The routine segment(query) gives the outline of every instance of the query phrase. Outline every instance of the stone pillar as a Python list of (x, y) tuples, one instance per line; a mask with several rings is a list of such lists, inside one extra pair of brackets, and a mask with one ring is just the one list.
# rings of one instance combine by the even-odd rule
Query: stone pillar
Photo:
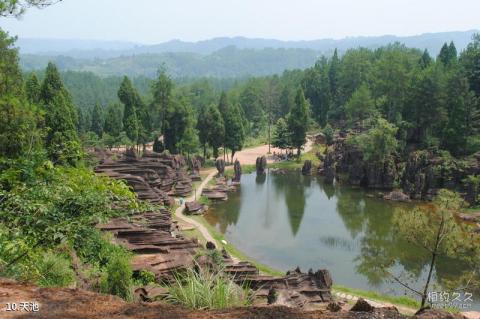
[(256, 170), (257, 174), (264, 174), (267, 165), (267, 161), (265, 156), (261, 156), (263, 157), (257, 157), (256, 162)]

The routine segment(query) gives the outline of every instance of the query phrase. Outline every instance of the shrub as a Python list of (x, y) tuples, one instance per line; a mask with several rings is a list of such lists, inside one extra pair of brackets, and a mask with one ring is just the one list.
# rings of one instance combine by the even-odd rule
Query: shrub
[(135, 284), (142, 285), (144, 286), (149, 284), (151, 283), (155, 283), (156, 280), (155, 275), (154, 273), (149, 271), (143, 270), (139, 271), (141, 272), (135, 273), (134, 274), (134, 278)]
[(46, 252), (48, 253), (43, 254), (42, 259), (38, 262), (38, 266), (39, 278), (37, 281), (37, 285), (44, 287), (64, 287), (69, 285), (75, 282), (75, 275), (71, 267), (70, 260), (62, 255), (57, 254), (50, 252)]
[(191, 309), (222, 309), (230, 307), (246, 305), (250, 303), (247, 292), (219, 271), (217, 272), (208, 272), (201, 269), (197, 272), (192, 269), (188, 269), (185, 274), (176, 274), (175, 281), (169, 288), (167, 299), (171, 303), (185, 306)]
[(124, 254), (117, 254), (113, 256), (107, 265), (106, 269), (106, 273), (103, 278), (101, 284), (101, 292), (118, 296), (130, 302), (133, 298), (132, 291), (133, 282), (132, 281), (132, 270), (130, 266), (130, 259), (128, 255)]

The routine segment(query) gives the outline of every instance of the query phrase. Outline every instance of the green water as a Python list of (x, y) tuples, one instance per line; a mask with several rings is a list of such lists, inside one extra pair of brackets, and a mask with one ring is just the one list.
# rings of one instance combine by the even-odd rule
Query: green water
[[(426, 251), (407, 242), (395, 232), (392, 220), (395, 208), (412, 207), (414, 204), (403, 204), (390, 202), (368, 196), (364, 190), (338, 185), (326, 185), (320, 177), (306, 177), (297, 172), (271, 173), (258, 177), (254, 174), (243, 175), (239, 192), (229, 194), (228, 201), (213, 204), (205, 217), (207, 221), (225, 235), (226, 239), (250, 257), (271, 267), (285, 271), (299, 266), (303, 270), (325, 268), (330, 271), (335, 283), (354, 288), (376, 291), (383, 294), (412, 296), (406, 289), (388, 279), (372, 267), (376, 258), (389, 258), (395, 260), (391, 271), (418, 289), (424, 281), (429, 261)], [(445, 280), (455, 278), (461, 266), (453, 260), (440, 258), (436, 267), (434, 277), (436, 291), (440, 291)]]

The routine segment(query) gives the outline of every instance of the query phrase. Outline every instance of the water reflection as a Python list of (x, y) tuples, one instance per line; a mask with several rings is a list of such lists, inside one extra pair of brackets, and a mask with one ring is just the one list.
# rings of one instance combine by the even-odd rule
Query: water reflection
[[(263, 263), (284, 270), (292, 269), (299, 265), (302, 269), (329, 268), (336, 283), (362, 289), (372, 289), (382, 293), (406, 294), (405, 288), (386, 281), (386, 275), (378, 270), (378, 263), (390, 263), (392, 272), (409, 280), (416, 288), (424, 278), (429, 259), (426, 251), (405, 241), (395, 228), (393, 222), (394, 210), (399, 207), (408, 208), (408, 204), (399, 204), (368, 197), (364, 191), (338, 185), (325, 185), (320, 178), (303, 176), (297, 172), (284, 174), (270, 172), (262, 176), (247, 174), (242, 177), (241, 188), (238, 193), (229, 194), (229, 201), (214, 205), (205, 216), (210, 223), (218, 228), (235, 245), (247, 254)], [(443, 285), (446, 280), (455, 279), (463, 266), (450, 259), (440, 257), (435, 271), (437, 283)]]

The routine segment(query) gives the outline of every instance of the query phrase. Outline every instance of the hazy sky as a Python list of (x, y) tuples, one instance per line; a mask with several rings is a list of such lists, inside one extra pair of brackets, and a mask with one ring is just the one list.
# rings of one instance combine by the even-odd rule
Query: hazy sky
[(273, 38), (285, 40), (306, 40), (324, 38), (340, 38), (349, 36), (394, 34), (399, 35), (413, 35), (428, 32), (453, 31), (462, 31), (472, 29), (480, 29), (480, 0), (63, 0), (62, 2), (43, 10), (30, 9), (20, 21), (13, 18), (4, 19), (0, 18), (0, 26), (12, 34), (22, 37), (98, 39), (103, 40), (123, 40), (144, 43), (155, 43), (176, 39), (195, 41), (221, 36), (239, 36)]

